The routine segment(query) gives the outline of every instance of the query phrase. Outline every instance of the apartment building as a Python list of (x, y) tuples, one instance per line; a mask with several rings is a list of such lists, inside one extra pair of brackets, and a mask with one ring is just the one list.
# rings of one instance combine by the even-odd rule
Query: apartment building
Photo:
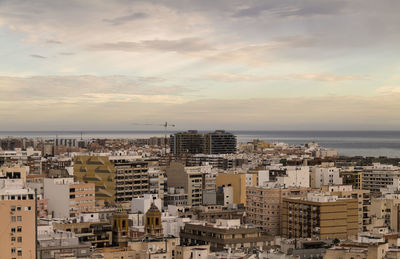
[(166, 186), (166, 180), (167, 180), (164, 172), (157, 166), (152, 166), (148, 168), (149, 188), (149, 193), (152, 194), (157, 194), (160, 199), (164, 199), (164, 195)]
[(400, 194), (387, 194), (382, 197), (371, 198), (370, 216), (374, 222), (384, 223), (378, 225), (382, 226), (386, 227), (390, 231), (396, 232), (400, 232)]
[(204, 153), (209, 154), (227, 154), (236, 153), (237, 147), (237, 142), (236, 137), (234, 134), (227, 132), (223, 130), (217, 130), (214, 132), (205, 134), (204, 137)]
[(306, 238), (329, 239), (337, 238), (344, 239), (354, 238), (358, 232), (358, 203), (357, 199), (341, 199), (336, 196), (320, 193), (309, 193), (306, 198), (284, 198), (283, 201), (281, 215), (281, 236), (289, 238)]
[(341, 178), (339, 174), (339, 168), (333, 167), (313, 167), (310, 176), (311, 181), (310, 182), (312, 188), (318, 189), (325, 185), (340, 185), (343, 183)]
[(69, 222), (53, 223), (54, 229), (64, 231), (70, 232), (74, 232), (80, 243), (84, 243), (88, 242), (94, 247), (99, 248), (112, 246), (112, 225), (107, 221), (101, 221), (99, 222), (83, 222), (75, 223)]
[(20, 164), (16, 163), (4, 163), (0, 168), (0, 178), (15, 179), (21, 179), (23, 184), (26, 184), (26, 178), (29, 171), (29, 167), (28, 166), (24, 166)]
[(362, 177), (362, 185), (363, 189), (369, 190), (373, 193), (379, 193), (382, 188), (386, 188), (389, 185), (398, 185), (400, 180), (400, 168), (396, 166), (390, 165), (386, 165), (375, 163), (371, 166), (367, 166), (363, 168)]
[(171, 153), (173, 153), (177, 155), (186, 154), (200, 154), (204, 153), (204, 135), (195, 130), (190, 130), (186, 132), (175, 133), (175, 134), (170, 136), (171, 149)]
[(352, 185), (352, 188), (355, 189), (363, 189), (363, 184), (362, 186), (363, 178), (363, 173), (362, 171), (354, 170), (345, 170), (347, 171), (342, 171), (340, 172), (340, 176), (342, 179), (344, 185)]
[(267, 181), (278, 183), (282, 186), (287, 187), (303, 187), (307, 188), (310, 187), (310, 168), (307, 166), (282, 166), (279, 165), (275, 166), (266, 166), (266, 170), (268, 171), (268, 179), (264, 176), (265, 180), (260, 181), (263, 185)]
[(246, 204), (246, 174), (244, 173), (219, 173), (216, 177), (216, 187), (232, 187), (233, 191), (233, 203), (236, 204)]
[(76, 156), (74, 159), (74, 175), (75, 181), (85, 183), (95, 183), (95, 196), (96, 200), (103, 200), (107, 204), (115, 204), (115, 197), (116, 183), (115, 179), (116, 173), (114, 165), (109, 161), (108, 157), (104, 156)]
[(264, 248), (273, 245), (273, 237), (269, 236), (263, 235), (259, 229), (240, 224), (240, 220), (236, 219), (230, 220), (218, 219), (215, 224), (202, 222), (194, 223), (194, 222), (186, 224), (180, 234), (181, 240), (181, 244), (210, 245), (211, 251), (222, 251), (226, 249), (231, 249), (233, 250), (243, 248), (241, 249), (250, 248)]
[(360, 232), (367, 231), (367, 226), (371, 223), (370, 216), (370, 210), (371, 202), (370, 191), (368, 190), (353, 189), (351, 185), (330, 185), (328, 186), (322, 186), (321, 189), (324, 192), (328, 192), (332, 195), (336, 195), (339, 198), (348, 198), (357, 199), (358, 203), (358, 224), (359, 226), (358, 231)]
[(35, 194), (33, 190), (25, 188), (21, 180), (1, 180), (0, 183), (0, 236), (0, 242), (1, 258), (6, 258), (17, 259), (15, 258), (26, 259), (35, 258), (36, 253), (35, 232), (35, 207)]
[(223, 130), (218, 130), (214, 132), (205, 134), (200, 133), (194, 130), (189, 130), (191, 131), (176, 133), (170, 136), (171, 152), (177, 155), (186, 154), (227, 154), (236, 153), (237, 147), (237, 142), (236, 137), (234, 134), (226, 132)]
[(185, 167), (182, 163), (176, 162), (171, 162), (170, 166), (166, 168), (167, 184), (168, 188), (172, 187), (177, 188), (183, 188), (187, 196), (187, 204), (191, 206), (197, 206), (202, 205), (203, 175), (201, 171), (201, 167)]
[(273, 186), (261, 187), (247, 187), (246, 194), (247, 201), (246, 204), (246, 222), (261, 229), (268, 234), (273, 235), (280, 235), (281, 227), (281, 210), (283, 198), (305, 197), (307, 193), (311, 191), (311, 188), (300, 188), (296, 187), (284, 188), (278, 184), (274, 184)]
[(109, 157), (110, 162), (114, 164), (115, 172), (115, 198), (116, 202), (130, 202), (133, 198), (140, 197), (144, 194), (149, 192), (149, 183), (148, 162), (134, 159), (128, 157), (118, 156)]
[(93, 212), (95, 208), (95, 183), (84, 183), (74, 182), (74, 178), (44, 178), (44, 198), (48, 200), (48, 208), (49, 212), (53, 217), (60, 218), (76, 217), (83, 212)]

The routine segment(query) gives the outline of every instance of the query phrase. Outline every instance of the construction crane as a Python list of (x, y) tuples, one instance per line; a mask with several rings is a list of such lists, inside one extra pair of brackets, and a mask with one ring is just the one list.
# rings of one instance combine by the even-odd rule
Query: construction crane
[(166, 121), (165, 123), (161, 124), (142, 123), (133, 123), (133, 125), (144, 126), (160, 126), (164, 127), (165, 138), (164, 141), (164, 155), (166, 155), (166, 150), (167, 150), (166, 146), (167, 142), (167, 131), (168, 127), (175, 127), (175, 124), (172, 124)]

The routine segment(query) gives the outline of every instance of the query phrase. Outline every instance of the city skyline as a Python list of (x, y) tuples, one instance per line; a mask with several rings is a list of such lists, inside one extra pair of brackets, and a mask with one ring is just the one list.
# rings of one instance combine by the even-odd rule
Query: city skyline
[(159, 123), (171, 121), (181, 128), (253, 130), (399, 130), (400, 78), (399, 74), (400, 18), (398, 14), (400, 3), (396, 1), (292, 1), (287, 3), (280, 1), (98, 1), (94, 2), (72, 1), (42, 1), (0, 1), (0, 72), (0, 130), (115, 130), (158, 129), (136, 127), (133, 123)]

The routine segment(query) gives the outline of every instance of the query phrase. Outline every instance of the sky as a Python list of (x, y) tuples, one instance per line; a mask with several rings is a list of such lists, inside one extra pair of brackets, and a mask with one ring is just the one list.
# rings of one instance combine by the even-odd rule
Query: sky
[(274, 0), (251, 1), (237, 0), (172, 0), (120, 1), (0, 0), (0, 130), (155, 130), (157, 126), (140, 126), (140, 124), (158, 124), (167, 121), (175, 124), (177, 129), (278, 130), (400, 130), (400, 0), (356, 0), (348, 1), (294, 0), (290, 1)]

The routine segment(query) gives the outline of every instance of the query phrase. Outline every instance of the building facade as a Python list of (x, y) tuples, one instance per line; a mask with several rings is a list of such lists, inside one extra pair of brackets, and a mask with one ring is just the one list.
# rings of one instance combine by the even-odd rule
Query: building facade
[(309, 193), (306, 198), (284, 198), (281, 213), (281, 236), (289, 238), (306, 238), (329, 239), (337, 238), (342, 239), (354, 238), (358, 233), (358, 204), (357, 199), (340, 199), (336, 196), (314, 193)]

